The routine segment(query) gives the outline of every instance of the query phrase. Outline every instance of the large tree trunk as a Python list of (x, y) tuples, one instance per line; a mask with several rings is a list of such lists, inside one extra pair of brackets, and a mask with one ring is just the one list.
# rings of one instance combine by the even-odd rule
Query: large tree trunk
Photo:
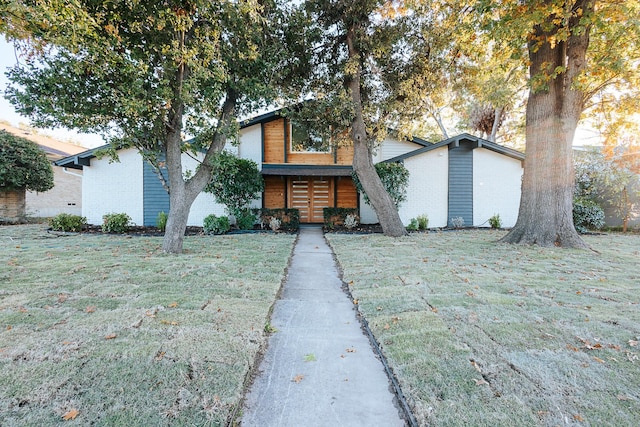
[[(519, 214), (516, 225), (501, 241), (509, 243), (534, 244), (541, 246), (555, 246), (579, 248), (588, 248), (574, 228), (572, 206), (574, 190), (574, 180), (572, 146), (575, 131), (584, 106), (584, 95), (573, 86), (574, 79), (584, 68), (589, 39), (589, 28), (573, 32), (578, 21), (574, 18), (569, 20), (569, 28), (572, 32), (567, 41), (562, 41), (552, 46), (547, 40), (554, 39), (560, 28), (555, 27), (546, 32), (541, 25), (536, 27), (529, 43), (531, 86), (526, 113), (526, 155)], [(581, 7), (586, 13), (593, 9), (593, 0), (576, 1), (573, 8)], [(542, 83), (536, 83), (545, 74), (550, 77)], [(550, 16), (546, 29), (557, 16)], [(566, 70), (555, 77), (556, 70)]]
[[(355, 72), (351, 75), (346, 83), (352, 100), (355, 114), (351, 127), (351, 133), (354, 150), (353, 161), (353, 167), (365, 191), (382, 227), (385, 236), (398, 237), (408, 234), (399, 216), (397, 208), (384, 186), (373, 165), (372, 154), (368, 142), (364, 120), (360, 88), (360, 65)], [(347, 35), (347, 41), (350, 58), (359, 58), (359, 54), (354, 45), (354, 31), (350, 30)]]
[(162, 248), (164, 252), (177, 254), (182, 252), (184, 236), (187, 226), (189, 213), (192, 205), (195, 200), (212, 178), (211, 160), (214, 155), (223, 149), (233, 120), (237, 97), (235, 91), (229, 89), (216, 128), (215, 134), (202, 163), (200, 167), (190, 179), (184, 180), (182, 168), (182, 142), (181, 134), (182, 108), (176, 109), (176, 113), (168, 132), (166, 144), (166, 163), (169, 176), (170, 192), (170, 206)]

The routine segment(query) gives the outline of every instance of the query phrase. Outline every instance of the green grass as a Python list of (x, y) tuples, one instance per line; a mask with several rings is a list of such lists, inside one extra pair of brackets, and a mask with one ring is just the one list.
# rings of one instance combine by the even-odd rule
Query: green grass
[[(0, 226), (0, 426), (83, 425), (154, 425), (224, 425), (235, 410), (242, 396), (245, 379), (265, 338), (264, 328), (283, 277), (294, 239), (291, 235), (198, 236), (185, 238), (185, 254), (180, 256), (165, 255), (160, 250), (161, 238), (100, 235), (74, 235), (58, 237), (47, 233), (44, 225)], [(75, 420), (63, 421), (63, 415), (73, 408), (80, 411)]]
[(640, 235), (610, 235), (586, 236), (585, 240), (598, 252), (503, 245), (495, 243), (505, 232), (489, 230), (418, 234), (394, 240), (380, 235), (327, 235), (344, 272), (344, 277), (382, 348), (420, 424), (436, 426), (542, 426), (568, 425), (599, 426), (637, 426), (640, 421), (640, 348), (635, 344), (640, 338)]

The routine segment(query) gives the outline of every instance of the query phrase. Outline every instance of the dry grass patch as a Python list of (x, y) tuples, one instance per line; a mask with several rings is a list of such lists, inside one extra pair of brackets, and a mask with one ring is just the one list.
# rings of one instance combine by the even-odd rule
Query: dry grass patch
[(640, 276), (640, 236), (606, 235), (585, 237), (586, 241), (601, 253), (495, 244), (504, 232), (484, 230), (409, 235), (398, 240), (378, 235), (326, 235), (344, 271), (344, 277), (399, 380), (421, 425), (448, 426), (510, 426), (601, 425), (636, 426), (640, 417)]
[(57, 425), (72, 408), (78, 411), (74, 422), (84, 425), (224, 425), (241, 398), (245, 378), (265, 337), (263, 329), (281, 282), (295, 237), (290, 235), (197, 236), (185, 238), (185, 254), (180, 256), (165, 255), (160, 250), (161, 238), (100, 235), (77, 235), (57, 237), (47, 233), (42, 226), (0, 226), (0, 425)]

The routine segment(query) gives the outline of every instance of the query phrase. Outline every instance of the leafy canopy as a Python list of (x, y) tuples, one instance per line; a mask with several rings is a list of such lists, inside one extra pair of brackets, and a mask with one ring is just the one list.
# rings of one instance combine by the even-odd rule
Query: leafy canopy
[[(402, 202), (406, 201), (406, 195), (409, 177), (409, 172), (403, 164), (399, 163), (388, 163), (382, 162), (375, 165), (375, 169), (382, 182), (384, 187), (391, 197), (396, 207), (399, 207)], [(364, 199), (367, 204), (371, 203), (365, 191), (364, 190), (360, 181), (354, 172), (352, 176), (354, 183), (359, 192), (363, 193)]]
[(37, 144), (24, 138), (15, 136), (3, 130), (0, 130), (0, 191), (24, 189), (31, 191), (44, 192), (54, 187), (53, 169), (45, 154)]
[(252, 200), (257, 198), (264, 189), (264, 181), (256, 163), (247, 159), (241, 159), (226, 151), (223, 151), (215, 156), (212, 164), (214, 172), (213, 178), (209, 184), (205, 187), (204, 191), (213, 194), (218, 202), (225, 205), (229, 213), (236, 214), (243, 210)]

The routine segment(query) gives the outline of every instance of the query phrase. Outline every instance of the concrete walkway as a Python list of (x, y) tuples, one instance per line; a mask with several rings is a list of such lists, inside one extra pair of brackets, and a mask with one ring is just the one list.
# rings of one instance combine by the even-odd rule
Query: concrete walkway
[(300, 229), (298, 241), (295, 247), (281, 298), (275, 304), (270, 324), (278, 330), (270, 338), (268, 348), (259, 369), (259, 373), (247, 395), (243, 411), (242, 426), (306, 426), (401, 426), (405, 424), (401, 417), (382, 364), (376, 357), (369, 341), (362, 330), (352, 303), (344, 291), (331, 251), (319, 227), (305, 227)]

